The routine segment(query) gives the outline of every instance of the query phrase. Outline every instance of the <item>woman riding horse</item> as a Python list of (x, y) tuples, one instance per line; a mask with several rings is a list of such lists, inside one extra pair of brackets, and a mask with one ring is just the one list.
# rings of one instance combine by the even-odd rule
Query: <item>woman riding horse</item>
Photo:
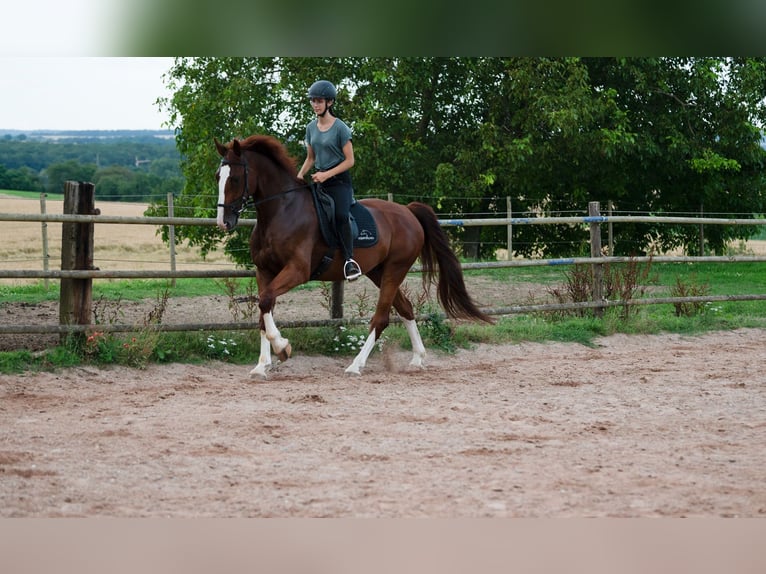
[[(283, 362), (292, 354), (289, 341), (280, 334), (272, 315), (277, 297), (314, 278), (323, 281), (338, 281), (344, 277), (344, 263), (334, 258), (324, 266), (329, 245), (324, 241), (310, 188), (296, 177), (295, 163), (281, 143), (269, 136), (255, 135), (241, 141), (236, 139), (226, 145), (215, 142), (222, 161), (216, 175), (219, 191), (217, 223), (221, 228), (231, 232), (245, 206), (251, 200), (257, 211), (257, 221), (250, 238), (251, 257), (256, 269), (260, 313), (261, 347), (258, 363), (250, 374), (265, 376), (272, 363), (272, 349)], [(415, 261), (420, 257), (424, 287), (435, 284), (438, 300), (449, 317), (494, 322), (479, 309), (467, 292), (460, 263), (450, 247), (448, 239), (432, 209), (423, 203), (413, 202), (406, 206), (377, 198), (366, 198), (357, 202), (368, 210), (377, 225), (377, 243), (357, 249), (357, 258), (366, 275), (380, 290), (368, 337), (346, 372), (359, 374), (380, 335), (389, 324), (391, 306), (395, 308), (410, 337), (413, 353), (411, 365), (422, 368), (425, 350), (416, 325), (413, 306), (400, 287)]]
[(312, 181), (321, 185), (323, 190), (334, 199), (335, 211), (335, 222), (345, 261), (344, 268), (344, 275), (347, 280), (352, 281), (363, 275), (359, 265), (353, 258), (353, 238), (349, 212), (353, 199), (353, 189), (349, 170), (355, 163), (351, 129), (334, 115), (332, 108), (337, 97), (337, 90), (333, 84), (325, 80), (316, 81), (309, 89), (308, 96), (316, 118), (309, 123), (306, 129), (307, 156), (298, 173), (298, 178), (303, 179), (308, 170), (315, 165), (316, 171), (311, 176)]

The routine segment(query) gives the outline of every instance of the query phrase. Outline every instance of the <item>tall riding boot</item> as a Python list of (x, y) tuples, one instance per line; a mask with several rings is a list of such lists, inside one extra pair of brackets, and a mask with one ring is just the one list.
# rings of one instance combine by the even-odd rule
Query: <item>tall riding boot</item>
[(361, 276), (361, 269), (357, 262), (352, 258), (353, 254), (353, 239), (350, 221), (347, 220), (339, 226), (339, 236), (345, 260), (344, 269), (344, 275), (347, 280), (352, 281)]

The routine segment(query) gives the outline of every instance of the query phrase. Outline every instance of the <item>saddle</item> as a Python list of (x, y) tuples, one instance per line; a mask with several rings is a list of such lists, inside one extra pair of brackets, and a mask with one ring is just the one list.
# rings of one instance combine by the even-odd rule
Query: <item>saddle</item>
[[(310, 186), (319, 224), (320, 231), (325, 242), (329, 247), (327, 254), (322, 259), (319, 265), (311, 274), (311, 279), (315, 279), (324, 272), (332, 262), (334, 253), (340, 245), (340, 241), (338, 237), (334, 214), (334, 201), (332, 197), (321, 189), (320, 185), (315, 184)], [(377, 226), (371, 212), (363, 205), (354, 199), (350, 209), (350, 219), (354, 248), (361, 248), (374, 246), (378, 240)]]

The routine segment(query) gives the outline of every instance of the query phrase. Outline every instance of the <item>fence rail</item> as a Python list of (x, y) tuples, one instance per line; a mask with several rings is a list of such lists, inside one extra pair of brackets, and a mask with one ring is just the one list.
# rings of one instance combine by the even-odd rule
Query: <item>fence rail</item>
[[(439, 219), (440, 224), (444, 226), (457, 226), (536, 225), (562, 224), (563, 225), (605, 223), (647, 223), (713, 225), (766, 225), (766, 219), (722, 218), (658, 216), (585, 216), (502, 218)], [(26, 214), (0, 213), (0, 221), (90, 223), (117, 224), (172, 225), (215, 226), (217, 221), (213, 218), (173, 217), (144, 217), (89, 214)], [(238, 225), (253, 226), (257, 223), (257, 219), (240, 219)]]
[[(510, 260), (490, 262), (473, 262), (461, 264), (464, 270), (538, 266), (590, 265), (600, 273), (603, 265), (634, 262), (677, 263), (700, 262), (724, 263), (729, 262), (766, 262), (766, 256), (681, 256), (625, 257), (600, 255), (600, 229), (601, 224), (638, 223), (712, 225), (766, 225), (766, 220), (734, 218), (599, 215), (597, 202), (589, 204), (589, 215), (573, 217), (540, 217), (476, 219), (439, 219), (442, 226), (474, 226), (497, 225), (509, 226), (509, 239), (514, 225), (582, 225), (590, 228), (592, 250), (591, 257)], [(60, 325), (20, 325), (0, 326), (0, 334), (47, 333), (81, 333), (95, 328), (85, 317), (91, 317), (90, 282), (94, 279), (152, 279), (253, 277), (256, 271), (244, 269), (196, 270), (102, 270), (89, 268), (85, 265), (71, 265), (70, 268), (35, 270), (0, 270), (0, 279), (14, 278), (31, 279), (61, 279), (63, 292), (65, 282), (71, 282), (77, 292), (70, 299), (78, 299), (84, 308), (60, 310)], [(190, 225), (205, 226), (217, 225), (213, 218), (169, 217), (138, 217), (101, 215), (93, 208), (87, 213), (48, 214), (42, 209), (40, 214), (0, 213), (0, 221), (58, 222), (73, 229), (91, 228), (95, 223), (164, 226)], [(623, 301), (605, 301), (594, 288), (593, 301), (570, 303), (512, 306), (483, 309), (488, 315), (504, 315), (584, 309), (593, 309), (599, 312), (608, 307), (657, 304), (766, 300), (766, 294), (726, 296), (670, 297), (646, 298)], [(257, 322), (233, 322), (229, 323), (208, 323), (166, 324), (155, 326), (161, 331), (204, 330), (237, 330), (258, 328)], [(333, 319), (284, 322), (284, 327), (311, 327), (344, 324), (363, 323), (363, 319), (347, 320), (337, 316)], [(98, 330), (122, 332), (136, 331), (136, 325), (98, 325)], [(93, 185), (68, 182), (64, 193), (80, 194), (80, 186)], [(258, 222), (254, 219), (242, 219), (239, 223), (250, 227)], [(69, 249), (78, 250), (77, 240), (70, 240)], [(419, 272), (421, 268), (416, 264), (410, 272)], [(63, 295), (60, 304), (63, 308)]]
[[(239, 269), (204, 270), (178, 270), (174, 271), (158, 270), (93, 270), (0, 270), (0, 279), (156, 279), (189, 278), (255, 277), (255, 270)], [(557, 266), (595, 264), (646, 263), (722, 263), (745, 262), (766, 262), (766, 255), (745, 256), (645, 256), (635, 257), (615, 256), (517, 260), (485, 262), (467, 262), (460, 264), (463, 270), (497, 269), (515, 267)], [(409, 269), (411, 273), (418, 273), (422, 269), (418, 264)]]
[[(736, 301), (747, 301), (766, 300), (766, 294), (720, 295), (677, 297), (665, 297), (634, 299), (623, 301), (592, 301), (573, 303), (559, 303), (482, 308), (483, 313), (492, 316), (503, 316), (516, 314), (545, 313), (574, 310), (661, 304), (698, 303)], [(251, 330), (259, 328), (257, 322), (240, 322), (221, 323), (186, 323), (149, 325), (124, 324), (82, 325), (65, 324), (55, 325), (20, 325), (0, 326), (0, 334), (56, 334), (83, 333), (95, 330), (103, 332), (136, 332), (137, 330), (150, 329), (161, 332), (196, 331), (220, 331)], [(368, 321), (364, 318), (355, 318), (349, 319), (337, 318), (335, 319), (316, 319), (280, 321), (280, 328), (296, 328), (353, 325), (365, 325)], [(393, 316), (390, 323), (401, 323), (401, 318)], [(419, 321), (427, 320), (428, 314), (415, 317)]]

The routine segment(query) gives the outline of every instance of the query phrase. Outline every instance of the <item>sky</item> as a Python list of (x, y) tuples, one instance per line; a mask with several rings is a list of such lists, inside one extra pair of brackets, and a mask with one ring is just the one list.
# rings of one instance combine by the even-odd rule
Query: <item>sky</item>
[(161, 113), (156, 103), (157, 98), (170, 95), (161, 77), (173, 66), (173, 58), (105, 57), (77, 57), (23, 56), (17, 57), (0, 55), (0, 130), (66, 130), (167, 129), (168, 114)]
[[(391, 50), (402, 50), (399, 55), (431, 53), (446, 55), (658, 55), (696, 53), (723, 55), (753, 55), (765, 52), (766, 3), (761, 0), (683, 2), (664, 5), (660, 17), (653, 4), (642, 0), (585, 0), (579, 4), (560, 0), (554, 11), (548, 2), (521, 2), (493, 3), (503, 10), (433, 11), (427, 4), (407, 3), (401, 11), (391, 3), (379, 3), (383, 12), (371, 12), (376, 3), (353, 6), (318, 21), (312, 17), (296, 19), (294, 2), (274, 2), (270, 0), (230, 0), (224, 4), (210, 0), (40, 0), (34, 3), (0, 2), (0, 130), (68, 130), (165, 129), (167, 120), (154, 102), (167, 94), (161, 76), (172, 67), (172, 57), (146, 58), (137, 56), (166, 55), (318, 55), (318, 48), (330, 54), (391, 55)], [(321, 45), (315, 43), (317, 21), (324, 31)], [(693, 7), (694, 18), (690, 18), (686, 3)], [(397, 30), (393, 44), (391, 30)]]

